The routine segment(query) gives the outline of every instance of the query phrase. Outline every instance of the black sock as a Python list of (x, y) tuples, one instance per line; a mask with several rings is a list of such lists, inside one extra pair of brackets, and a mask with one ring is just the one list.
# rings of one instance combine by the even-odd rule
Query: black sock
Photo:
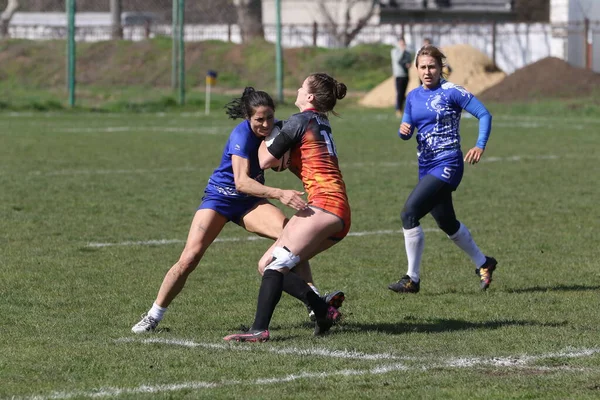
[(251, 330), (264, 330), (268, 329), (274, 310), (281, 297), (283, 285), (284, 275), (278, 271), (272, 270), (266, 270), (263, 275), (258, 297), (255, 319)]
[(318, 318), (325, 317), (327, 310), (327, 305), (310, 287), (310, 286), (295, 273), (288, 273), (283, 280), (283, 286), (285, 292), (302, 301), (312, 308)]
[[(292, 270), (290, 273), (286, 274), (283, 281), (283, 291), (292, 296), (303, 302), (305, 305), (310, 306), (306, 296), (308, 291), (312, 291), (312, 289), (306, 284), (300, 284), (296, 278), (300, 278)], [(306, 282), (302, 280), (302, 283)]]

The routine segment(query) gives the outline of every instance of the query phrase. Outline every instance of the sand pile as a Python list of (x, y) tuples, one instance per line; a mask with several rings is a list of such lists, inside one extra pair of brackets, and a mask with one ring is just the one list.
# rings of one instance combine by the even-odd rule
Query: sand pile
[(522, 102), (533, 101), (544, 98), (569, 98), (587, 96), (591, 95), (600, 88), (600, 74), (586, 69), (572, 66), (565, 61), (555, 57), (547, 57), (515, 71), (500, 83), (485, 90), (477, 97), (484, 101), (507, 102), (515, 101)]
[[(454, 45), (440, 48), (446, 56), (448, 62), (452, 69), (449, 81), (462, 86), (474, 94), (477, 95), (487, 89), (499, 83), (506, 77), (505, 73), (499, 70), (493, 65), (492, 60), (483, 53), (469, 45)], [(359, 104), (369, 107), (389, 107), (393, 108), (395, 105), (395, 78), (392, 76), (380, 84), (372, 90), (360, 100)], [(415, 68), (411, 68), (409, 76), (408, 92), (418, 86), (419, 82)]]

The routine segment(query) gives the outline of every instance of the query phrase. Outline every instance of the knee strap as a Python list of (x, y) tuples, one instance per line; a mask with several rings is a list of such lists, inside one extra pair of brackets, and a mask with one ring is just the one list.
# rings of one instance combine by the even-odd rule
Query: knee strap
[(279, 270), (283, 268), (287, 268), (290, 270), (296, 266), (300, 261), (300, 257), (290, 252), (285, 246), (281, 247), (278, 246), (274, 248), (272, 255), (272, 259), (265, 269), (266, 270)]

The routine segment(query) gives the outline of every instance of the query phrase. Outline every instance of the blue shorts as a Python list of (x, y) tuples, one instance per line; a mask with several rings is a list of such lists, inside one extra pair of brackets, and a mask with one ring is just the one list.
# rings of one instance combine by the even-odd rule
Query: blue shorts
[(215, 211), (227, 218), (229, 220), (239, 225), (242, 218), (260, 202), (265, 199), (252, 196), (243, 197), (231, 196), (215, 193), (207, 188), (198, 209), (210, 209)]
[(455, 189), (458, 187), (462, 179), (464, 170), (464, 162), (461, 156), (457, 158), (450, 158), (438, 161), (425, 166), (419, 166), (419, 181), (426, 175), (432, 175), (441, 180), (451, 185)]

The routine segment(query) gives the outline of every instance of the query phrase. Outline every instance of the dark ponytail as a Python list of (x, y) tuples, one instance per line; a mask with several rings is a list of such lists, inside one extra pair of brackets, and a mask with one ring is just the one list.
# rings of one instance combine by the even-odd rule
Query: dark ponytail
[(233, 99), (225, 106), (227, 115), (232, 119), (242, 118), (246, 119), (250, 119), (258, 107), (262, 106), (266, 106), (275, 110), (275, 105), (273, 100), (268, 93), (261, 91), (257, 91), (252, 87), (246, 87), (241, 97)]

